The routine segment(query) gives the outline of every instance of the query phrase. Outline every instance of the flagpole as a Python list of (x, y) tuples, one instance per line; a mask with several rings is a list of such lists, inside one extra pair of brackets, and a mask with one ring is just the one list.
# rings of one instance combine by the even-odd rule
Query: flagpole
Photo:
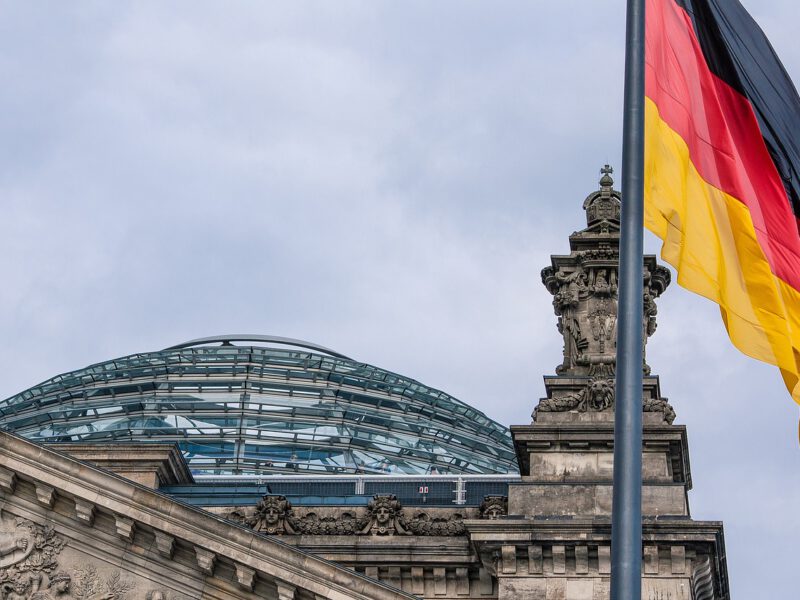
[(611, 565), (611, 600), (641, 600), (642, 520), (641, 514), (642, 478), (643, 319), (643, 258), (644, 70), (645, 0), (627, 0), (622, 176), (622, 196), (617, 353)]

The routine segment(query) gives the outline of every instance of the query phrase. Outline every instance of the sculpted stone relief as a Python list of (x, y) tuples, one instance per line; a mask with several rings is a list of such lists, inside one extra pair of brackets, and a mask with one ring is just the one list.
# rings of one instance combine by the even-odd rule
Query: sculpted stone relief
[[(577, 392), (570, 393), (549, 398), (542, 399), (535, 409), (532, 415), (535, 421), (539, 412), (567, 412), (571, 411), (584, 412), (601, 412), (613, 408), (615, 400), (615, 381), (611, 378), (591, 378), (588, 383)], [(677, 414), (665, 398), (643, 398), (643, 412), (662, 412), (665, 423), (672, 424)]]
[[(557, 328), (563, 339), (563, 359), (555, 369), (558, 376), (566, 378), (586, 378), (586, 385), (577, 389), (573, 382), (567, 385), (567, 392), (560, 391), (541, 401), (534, 411), (534, 420), (539, 412), (587, 412), (613, 410), (615, 397), (614, 380), (616, 369), (616, 346), (618, 307), (619, 228), (620, 194), (613, 190), (612, 169), (607, 166), (601, 171), (600, 190), (589, 195), (584, 203), (587, 220), (587, 228), (570, 236), (572, 251), (568, 256), (553, 257), (552, 265), (542, 270), (542, 281), (553, 297), (554, 312), (558, 318)], [(671, 282), (669, 270), (656, 264), (653, 258), (646, 258), (643, 274), (643, 299), (642, 334), (643, 344), (655, 333), (657, 312), (656, 300)], [(643, 410), (647, 412), (662, 412), (666, 422), (671, 423), (676, 415), (665, 399), (643, 399)], [(643, 359), (643, 373), (649, 376), (650, 368)]]
[[(573, 267), (547, 268), (542, 271), (543, 281), (553, 296), (554, 312), (558, 318), (557, 329), (564, 339), (562, 363), (556, 367), (556, 373), (566, 375), (614, 376), (616, 357), (617, 295), (618, 289), (616, 264), (618, 260), (618, 253), (608, 250), (615, 254), (612, 265), (584, 267), (582, 259), (589, 251), (576, 252), (576, 263)], [(643, 297), (643, 340), (655, 334), (657, 309), (655, 300), (667, 285), (663, 282), (669, 278), (667, 271), (658, 267), (655, 279), (649, 269), (645, 269)], [(650, 371), (645, 364), (645, 371)]]
[[(401, 504), (394, 495), (379, 495), (371, 499), (363, 513), (346, 510), (333, 516), (320, 516), (313, 512), (300, 516), (296, 515), (290, 502), (282, 495), (266, 495), (260, 500), (252, 511), (236, 510), (228, 514), (228, 518), (263, 533), (274, 535), (372, 535), (379, 536), (402, 535), (435, 536), (458, 536), (466, 534), (465, 515), (458, 513), (440, 517), (421, 511), (408, 518)], [(487, 496), (481, 508), (480, 518), (492, 519), (507, 513), (507, 498), (498, 496)]]
[(59, 556), (65, 548), (65, 542), (51, 526), (36, 524), (29, 520), (0, 513), (0, 600), (136, 600), (142, 598), (149, 600), (179, 600), (171, 597), (161, 590), (139, 591), (133, 582), (117, 571), (101, 574), (94, 565), (86, 564), (69, 569), (59, 568)]
[(508, 514), (508, 496), (491, 495), (485, 497), (479, 509), (480, 518), (484, 519), (493, 520), (497, 519)]

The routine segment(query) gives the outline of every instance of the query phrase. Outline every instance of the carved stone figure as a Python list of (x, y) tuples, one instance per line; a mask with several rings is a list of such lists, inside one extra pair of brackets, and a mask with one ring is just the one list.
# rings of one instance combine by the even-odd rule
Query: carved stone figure
[(5, 600), (27, 600), (29, 596), (32, 585), (30, 579), (26, 578), (20, 578), (12, 583), (3, 584), (2, 589), (2, 598)]
[(270, 534), (293, 533), (290, 516), (292, 512), (291, 504), (284, 496), (278, 495), (266, 495), (257, 503), (255, 514), (249, 519), (248, 523), (254, 530)]
[[(96, 587), (99, 583), (95, 569), (90, 569), (92, 581), (82, 580), (78, 591), (73, 596), (72, 589), (72, 578), (70, 574), (62, 571), (57, 573), (51, 578), (49, 587), (45, 590), (36, 592), (30, 596), (30, 600), (121, 600), (125, 597), (125, 593), (131, 589), (131, 584), (124, 584), (121, 594), (116, 594), (112, 583), (107, 590), (96, 591)], [(88, 569), (78, 570), (84, 574)], [(117, 573), (116, 580), (120, 579)]]
[(10, 517), (0, 514), (0, 596), (6, 600), (28, 599), (30, 595), (39, 592), (43, 583), (58, 566), (57, 557), (63, 547), (64, 543), (51, 526), (42, 526), (25, 519), (17, 517)]
[(492, 520), (497, 519), (508, 514), (508, 496), (489, 495), (484, 497), (479, 509), (480, 518)]
[(404, 519), (402, 507), (395, 495), (385, 495), (379, 494), (374, 496), (367, 506), (367, 515), (370, 521), (365, 528), (364, 533), (368, 532), (374, 535), (409, 535)]
[(615, 381), (612, 379), (593, 379), (589, 385), (587, 391), (588, 409), (595, 411), (602, 411), (613, 407), (615, 396)]

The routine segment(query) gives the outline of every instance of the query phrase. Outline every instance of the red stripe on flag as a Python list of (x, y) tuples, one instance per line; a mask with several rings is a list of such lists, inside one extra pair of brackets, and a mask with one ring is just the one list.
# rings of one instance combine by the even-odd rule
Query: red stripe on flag
[(761, 246), (774, 274), (800, 291), (800, 243), (795, 218), (779, 175), (766, 147), (752, 107), (748, 100), (711, 72), (706, 62), (688, 14), (672, 0), (648, 0), (646, 10), (646, 94), (656, 105), (662, 118), (688, 145), (691, 159), (700, 174), (707, 182), (743, 202), (749, 209)]

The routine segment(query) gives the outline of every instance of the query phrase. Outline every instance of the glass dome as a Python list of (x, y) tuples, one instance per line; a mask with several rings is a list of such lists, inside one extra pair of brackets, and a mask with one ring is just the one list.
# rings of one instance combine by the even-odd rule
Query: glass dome
[(357, 473), (453, 474), (462, 473), (517, 473), (514, 451), (508, 429), (451, 396), (413, 380), (349, 358), (314, 344), (289, 339), (261, 336), (226, 336), (196, 340), (161, 351), (130, 355), (60, 375), (0, 402), (0, 427), (39, 442), (97, 442), (144, 441), (177, 443), (194, 473), (224, 475), (282, 473), (314, 474)]

